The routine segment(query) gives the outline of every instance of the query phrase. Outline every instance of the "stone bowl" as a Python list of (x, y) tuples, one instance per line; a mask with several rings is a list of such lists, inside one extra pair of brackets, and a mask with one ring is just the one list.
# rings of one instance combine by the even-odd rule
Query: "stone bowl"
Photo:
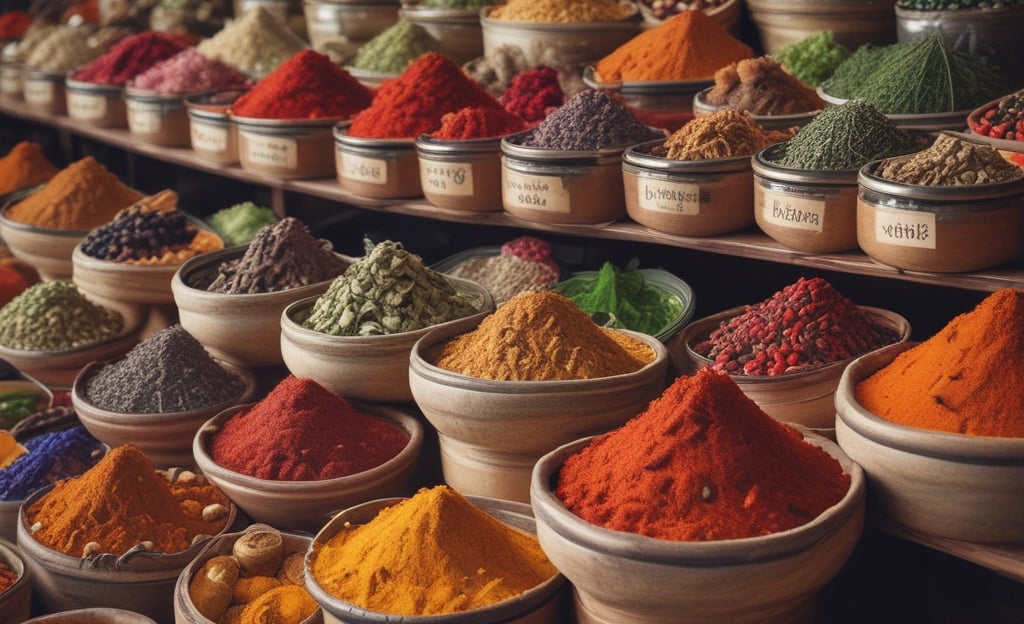
[(413, 331), (385, 335), (367, 336), (334, 336), (304, 328), (299, 320), (314, 306), (317, 296), (301, 299), (286, 307), (280, 317), (281, 350), (285, 365), (294, 376), (313, 379), (329, 390), (346, 398), (387, 402), (411, 401), (413, 397), (409, 377), (409, 359), (415, 343), (432, 329), (480, 320), (494, 310), (495, 304), (489, 291), (475, 282), (450, 276), (445, 276), (460, 292), (471, 294), (479, 312), (468, 317)]
[(1024, 470), (1024, 438), (1002, 438), (949, 433), (905, 426), (883, 419), (864, 408), (856, 399), (855, 390), (858, 383), (886, 365), (912, 345), (898, 344), (857, 358), (844, 370), (836, 395), (836, 439), (845, 452), (862, 467), (867, 477), (869, 503), (873, 510), (903, 526), (930, 536), (976, 543), (1024, 544)]
[(537, 520), (537, 534), (544, 552), (573, 585), (578, 624), (689, 624), (716, 622), (736, 624), (812, 622), (816, 593), (841, 570), (862, 535), (865, 511), (865, 480), (863, 472), (836, 444), (808, 431), (804, 437), (834, 457), (851, 477), (851, 487), (843, 499), (803, 526), (773, 534), (750, 538), (702, 542), (675, 542), (606, 529), (589, 523), (568, 510), (553, 493), (556, 475), (565, 460), (586, 446), (592, 438), (585, 438), (563, 445), (540, 458), (532, 472), (530, 484), (531, 504)]
[(207, 421), (194, 436), (193, 451), (199, 470), (254, 521), (266, 523), (278, 529), (316, 532), (339, 510), (377, 498), (405, 494), (418, 461), (425, 436), (424, 426), (406, 408), (399, 406), (361, 404), (357, 407), (361, 412), (388, 420), (407, 432), (410, 437), (408, 444), (397, 456), (370, 470), (340, 478), (312, 481), (283, 481), (262, 479), (228, 469), (216, 463), (209, 452), (209, 442), (219, 428), (237, 413), (249, 408), (251, 404), (228, 408)]
[(497, 381), (471, 377), (443, 369), (431, 363), (438, 349), (451, 339), (476, 328), (481, 319), (465, 319), (451, 325), (433, 330), (416, 342), (409, 361), (408, 376), (413, 398), (427, 420), (438, 430), (442, 469), (446, 483), (462, 493), (529, 503), (529, 478), (535, 462), (547, 452), (580, 436), (609, 432), (643, 411), (664, 389), (669, 361), (667, 348), (655, 337), (637, 332), (622, 331), (649, 346), (657, 356), (651, 363), (633, 373), (586, 380), (558, 381)]

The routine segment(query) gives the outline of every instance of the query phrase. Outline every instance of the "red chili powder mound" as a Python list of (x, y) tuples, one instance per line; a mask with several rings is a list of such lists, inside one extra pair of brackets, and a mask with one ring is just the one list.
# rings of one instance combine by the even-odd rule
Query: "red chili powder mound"
[(32, 16), (25, 11), (17, 10), (11, 10), (0, 15), (0, 39), (19, 39), (27, 30), (33, 20)]
[(511, 134), (524, 130), (526, 126), (523, 119), (503, 109), (486, 107), (467, 107), (451, 113), (447, 113), (442, 117), (440, 128), (431, 135), (434, 139), (455, 140), (496, 137)]
[(747, 538), (780, 532), (806, 524), (846, 496), (851, 480), (836, 460), (819, 447), (804, 440), (799, 432), (765, 414), (727, 375), (705, 368), (693, 376), (680, 376), (649, 408), (620, 428), (597, 438), (565, 462), (560, 472), (555, 493), (568, 509), (588, 522), (605, 528), (673, 541), (708, 541)]
[(306, 49), (296, 53), (279, 65), (230, 107), (230, 112), (240, 117), (282, 119), (319, 119), (336, 118), (347, 119), (369, 106), (373, 98), (373, 92), (357, 80), (343, 68), (332, 62), (328, 56), (310, 49)]
[(386, 420), (362, 413), (341, 397), (332, 393), (313, 380), (289, 376), (283, 380), (261, 401), (229, 418), (210, 441), (210, 455), (216, 463), (231, 470), (265, 480), (304, 481), (331, 479), (355, 474), (378, 466), (395, 457), (410, 442), (408, 433)]
[(72, 76), (74, 80), (93, 83), (123, 85), (140, 73), (151, 67), (158, 62), (170, 58), (187, 47), (180, 38), (155, 31), (144, 31), (121, 40), (108, 52), (92, 61)]
[(449, 58), (439, 52), (429, 52), (413, 61), (402, 74), (395, 78), (384, 82), (378, 90), (371, 105), (354, 117), (348, 132), (351, 136), (367, 138), (414, 138), (422, 134), (433, 132), (439, 128), (443, 115), (467, 107), (502, 108), (498, 101), (465, 73)]
[(517, 74), (499, 98), (499, 102), (510, 112), (517, 115), (528, 122), (540, 122), (547, 116), (549, 110), (559, 107), (564, 103), (564, 93), (559, 82), (557, 71), (550, 67), (541, 65)]

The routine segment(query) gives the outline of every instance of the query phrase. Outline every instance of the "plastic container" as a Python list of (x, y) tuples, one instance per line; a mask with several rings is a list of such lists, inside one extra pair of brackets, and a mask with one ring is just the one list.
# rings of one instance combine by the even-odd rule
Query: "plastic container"
[[(261, 524), (251, 524), (243, 531), (223, 534), (211, 540), (203, 550), (183, 570), (179, 576), (174, 589), (174, 624), (216, 624), (200, 613), (192, 599), (189, 590), (192, 580), (209, 560), (218, 556), (231, 556), (235, 541), (251, 532), (275, 531), (277, 529)], [(309, 536), (286, 532), (280, 532), (284, 556), (296, 553), (305, 553), (312, 538)], [(323, 622), (322, 611), (318, 608), (312, 615), (302, 620), (299, 624), (319, 624)]]
[(12, 572), (18, 577), (14, 584), (0, 594), (0, 621), (14, 623), (23, 622), (31, 616), (31, 604), (32, 578), (26, 567), (24, 558), (13, 542), (4, 537), (0, 539), (0, 561)]
[(416, 139), (415, 145), (419, 166), (419, 176), (422, 193), (429, 203), (440, 208), (477, 213), (498, 212), (502, 211), (501, 188), (501, 137), (455, 140), (442, 140), (423, 135)]
[(607, 529), (591, 524), (570, 512), (552, 492), (555, 475), (566, 459), (591, 442), (588, 437), (561, 446), (538, 460), (531, 477), (531, 504), (536, 517), (538, 539), (549, 558), (574, 586), (577, 624), (750, 624), (768, 622), (784, 624), (813, 622), (815, 595), (842, 569), (862, 534), (865, 509), (865, 479), (863, 471), (835, 443), (807, 431), (805, 438), (834, 457), (851, 477), (851, 487), (843, 499), (803, 526), (770, 535), (743, 539), (702, 542), (675, 542)]
[(348, 476), (314, 481), (291, 481), (262, 479), (228, 469), (216, 463), (209, 453), (209, 445), (213, 434), (237, 413), (249, 409), (252, 405), (239, 405), (226, 409), (207, 421), (194, 436), (192, 450), (200, 471), (252, 519), (280, 529), (315, 533), (323, 527), (334, 514), (348, 507), (379, 498), (411, 494), (413, 478), (425, 437), (424, 427), (406, 406), (356, 403), (352, 405), (362, 413), (385, 419), (408, 433), (410, 441), (398, 455), (375, 468)]
[(368, 41), (397, 22), (399, 13), (399, 2), (395, 1), (376, 2), (320, 1), (306, 0), (302, 3), (308, 37), (313, 48), (319, 50), (323, 49), (325, 43), (340, 39), (359, 44)]
[(519, 134), (501, 140), (502, 205), (506, 213), (524, 220), (550, 224), (594, 224), (611, 222), (622, 219), (627, 215), (622, 173), (623, 153), (628, 145), (613, 147), (592, 151), (570, 151), (543, 149), (519, 145), (515, 141)]
[(975, 271), (1004, 264), (1020, 258), (1024, 241), (1024, 177), (1001, 183), (957, 186), (921, 186), (885, 180), (875, 175), (880, 160), (863, 166), (859, 172), (856, 216), (857, 240), (862, 250), (875, 261), (901, 270), (946, 273)]
[(255, 173), (268, 175), (284, 179), (313, 179), (330, 177), (333, 170), (331, 128), (340, 121), (334, 118), (290, 120), (272, 119), (261, 119), (241, 117), (231, 114), (230, 118), (237, 128), (239, 161), (242, 169)]
[(758, 32), (765, 54), (772, 54), (788, 44), (797, 42), (823, 31), (832, 31), (837, 42), (852, 50), (864, 44), (884, 45), (896, 41), (896, 21), (894, 12), (895, 0), (747, 0), (746, 4), (750, 16)]
[[(225, 262), (243, 257), (247, 249), (246, 245), (201, 254), (183, 263), (172, 277), (171, 288), (182, 327), (200, 342), (213, 356), (226, 362), (245, 367), (282, 366), (284, 362), (281, 351), (281, 313), (293, 302), (325, 292), (330, 284), (330, 280), (286, 290), (267, 293), (237, 294), (211, 292), (206, 289), (217, 276), (219, 266)], [(355, 260), (344, 256), (339, 256), (349, 264)]]
[(409, 356), (418, 340), (433, 329), (479, 320), (494, 310), (495, 305), (490, 292), (475, 282), (446, 276), (456, 289), (472, 296), (477, 313), (463, 319), (455, 320), (414, 331), (374, 336), (334, 336), (304, 328), (299, 321), (313, 306), (318, 296), (306, 297), (287, 306), (280, 317), (281, 350), (285, 365), (294, 376), (313, 379), (329, 390), (344, 397), (358, 400), (388, 402), (411, 401), (413, 397), (409, 378)]
[(453, 338), (476, 328), (482, 318), (464, 320), (431, 331), (416, 342), (409, 360), (408, 375), (413, 398), (424, 416), (438, 430), (443, 475), (446, 483), (463, 494), (490, 497), (526, 503), (530, 500), (530, 474), (536, 461), (547, 452), (579, 437), (608, 432), (643, 411), (664, 389), (669, 361), (667, 349), (657, 338), (636, 332), (623, 331), (648, 345), (655, 353), (655, 359), (643, 368), (628, 374), (593, 379), (564, 381), (496, 381), (467, 376), (438, 367), (431, 363), (439, 348)]
[[(96, 608), (121, 609), (138, 613), (161, 623), (173, 621), (173, 604), (174, 586), (181, 571), (202, 549), (212, 536), (198, 539), (187, 549), (178, 553), (155, 553), (136, 548), (118, 556), (107, 554), (89, 558), (73, 557), (45, 546), (33, 538), (23, 511), (51, 490), (53, 485), (31, 494), (24, 503), (17, 529), (17, 544), (22, 553), (33, 580), (33, 596), (42, 610), (49, 613)], [(225, 527), (229, 527), (234, 523), (237, 509), (231, 504)]]
[[(306, 556), (306, 587), (323, 610), (325, 622), (339, 624), (449, 624), (565, 624), (567, 615), (564, 597), (565, 579), (561, 574), (556, 574), (542, 584), (515, 597), (487, 607), (438, 616), (405, 616), (369, 611), (337, 598), (322, 588), (310, 570), (311, 562), (315, 561), (317, 545), (327, 542), (348, 524), (365, 524), (374, 519), (381, 509), (398, 502), (402, 499), (393, 498), (372, 501), (345, 509), (330, 520), (315, 537)], [(475, 506), (500, 521), (516, 529), (536, 535), (536, 526), (529, 505), (484, 497), (468, 496), (468, 500)]]
[(858, 245), (857, 224), (857, 170), (829, 170), (797, 169), (780, 166), (775, 162), (779, 147), (777, 143), (760, 151), (751, 158), (754, 184), (754, 217), (759, 228), (773, 240), (792, 250), (811, 254), (832, 253), (856, 249)]
[[(773, 376), (753, 375), (730, 375), (743, 392), (767, 414), (780, 421), (804, 426), (828, 437), (834, 436), (835, 420), (835, 392), (842, 374), (854, 357), (811, 369)], [(697, 320), (685, 327), (679, 335), (678, 343), (673, 348), (675, 361), (684, 374), (691, 374), (697, 370), (711, 364), (711, 360), (698, 354), (694, 348), (722, 323), (745, 312), (747, 306), (740, 306)], [(908, 320), (893, 312), (877, 308), (861, 306), (878, 322), (898, 332), (898, 342), (904, 342), (909, 339), (911, 328)]]
[(209, 94), (194, 95), (186, 97), (185, 102), (189, 122), (190, 142), (193, 152), (204, 160), (223, 165), (234, 165), (239, 163), (237, 126), (232, 122), (227, 110), (246, 90), (230, 90)]
[(65, 83), (66, 73), (49, 71), (28, 67), (23, 67), (23, 88), (22, 95), (25, 102), (37, 110), (54, 115), (64, 115), (67, 111), (65, 89)]
[(874, 511), (908, 528), (929, 536), (976, 543), (1024, 544), (1024, 506), (1019, 505), (1024, 493), (1024, 439), (963, 435), (904, 426), (878, 417), (857, 402), (854, 392), (858, 383), (886, 365), (912, 345), (896, 345), (855, 359), (845, 370), (836, 393), (836, 434), (839, 446), (862, 467), (870, 482), (869, 503)]
[(128, 86), (124, 90), (127, 113), (127, 123), (130, 133), (143, 142), (159, 146), (174, 147), (190, 147), (190, 133), (188, 117), (185, 106), (185, 99), (189, 94), (169, 94), (140, 89)]
[(75, 80), (69, 76), (65, 80), (65, 91), (67, 114), (72, 119), (94, 127), (107, 128), (127, 128), (127, 114), (124, 89), (121, 85), (101, 84)]
[(479, 11), (474, 9), (445, 9), (423, 8), (414, 5), (405, 7), (399, 11), (399, 17), (423, 28), (439, 45), (438, 51), (460, 66), (483, 55), (484, 51), (482, 29)]
[(678, 236), (712, 236), (740, 230), (755, 223), (753, 177), (750, 156), (711, 160), (677, 160), (650, 155), (652, 149), (663, 144), (662, 139), (631, 146), (623, 153), (622, 172), (627, 215), (633, 220), (654, 230)]
[(596, 62), (638, 34), (642, 17), (635, 7), (633, 15), (621, 21), (601, 22), (572, 22), (566, 23), (514, 21), (489, 17), (491, 7), (485, 7), (480, 11), (484, 56), (493, 56), (500, 46), (509, 45), (520, 48), (524, 53), (530, 65), (553, 63), (565, 66), (583, 66)]
[(112, 448), (131, 443), (141, 450), (158, 469), (183, 468), (193, 469), (197, 465), (193, 453), (193, 439), (200, 427), (215, 415), (232, 406), (251, 401), (256, 391), (256, 378), (250, 371), (226, 364), (221, 365), (243, 381), (243, 388), (237, 397), (227, 401), (187, 411), (155, 413), (127, 413), (110, 411), (97, 406), (89, 400), (87, 390), (89, 379), (110, 362), (96, 361), (85, 366), (75, 380), (71, 393), (71, 402), (82, 424), (94, 437)]
[(336, 175), (341, 187), (359, 196), (374, 198), (415, 198), (423, 195), (416, 145), (416, 139), (378, 139), (349, 136), (345, 128), (339, 126), (334, 129), (335, 159)]

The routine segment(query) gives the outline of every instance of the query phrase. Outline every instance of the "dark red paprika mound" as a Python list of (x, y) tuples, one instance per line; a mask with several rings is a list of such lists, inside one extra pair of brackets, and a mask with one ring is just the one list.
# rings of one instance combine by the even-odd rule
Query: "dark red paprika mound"
[(188, 47), (180, 38), (156, 31), (145, 31), (128, 37), (119, 42), (107, 53), (97, 58), (74, 74), (72, 78), (78, 81), (101, 84), (123, 85), (139, 74), (156, 64), (175, 55)]

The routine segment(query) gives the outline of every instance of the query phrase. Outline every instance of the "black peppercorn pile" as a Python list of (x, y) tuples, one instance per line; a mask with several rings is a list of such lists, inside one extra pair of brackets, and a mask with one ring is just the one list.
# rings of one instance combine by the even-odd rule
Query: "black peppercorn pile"
[(184, 214), (177, 210), (165, 211), (155, 211), (133, 206), (123, 210), (111, 221), (91, 231), (82, 244), (81, 249), (84, 254), (98, 259), (124, 262), (161, 256), (165, 253), (189, 246), (196, 235), (198, 229), (187, 220)]

